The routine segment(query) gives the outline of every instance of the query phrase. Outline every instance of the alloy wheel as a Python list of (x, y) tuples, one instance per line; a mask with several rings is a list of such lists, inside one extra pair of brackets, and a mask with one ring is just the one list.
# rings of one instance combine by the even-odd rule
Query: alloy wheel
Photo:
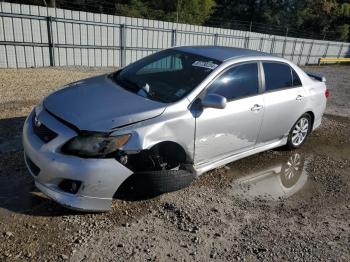
[(293, 145), (297, 147), (298, 146), (304, 141), (308, 133), (309, 129), (309, 119), (305, 118), (307, 117), (301, 117), (294, 127), (293, 131), (292, 132), (292, 138), (291, 140)]

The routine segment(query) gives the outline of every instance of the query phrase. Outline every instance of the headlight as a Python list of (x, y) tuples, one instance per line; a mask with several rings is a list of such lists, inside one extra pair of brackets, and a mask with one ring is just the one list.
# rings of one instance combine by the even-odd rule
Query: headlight
[(98, 157), (105, 156), (116, 151), (117, 150), (127, 143), (131, 135), (129, 134), (125, 134), (118, 136), (101, 136), (97, 135), (85, 136), (78, 136), (70, 140), (62, 149), (66, 153), (84, 157)]

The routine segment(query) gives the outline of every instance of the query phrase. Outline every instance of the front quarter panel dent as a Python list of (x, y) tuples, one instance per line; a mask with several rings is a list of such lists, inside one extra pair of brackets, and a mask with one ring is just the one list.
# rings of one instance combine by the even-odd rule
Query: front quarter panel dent
[(193, 161), (194, 145), (193, 143), (194, 139), (194, 118), (190, 112), (186, 111), (181, 113), (167, 114), (165, 113), (161, 116), (154, 119), (139, 123), (121, 130), (117, 130), (114, 134), (116, 135), (128, 133), (132, 134), (131, 138), (125, 146), (121, 149), (127, 153), (137, 153), (143, 150), (149, 149), (161, 142), (168, 141), (178, 143), (185, 151), (189, 161)]

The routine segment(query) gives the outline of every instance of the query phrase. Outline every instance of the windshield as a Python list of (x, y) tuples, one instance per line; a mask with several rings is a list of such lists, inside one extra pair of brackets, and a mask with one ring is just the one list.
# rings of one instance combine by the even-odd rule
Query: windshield
[(149, 56), (138, 61), (113, 74), (111, 78), (124, 88), (141, 96), (154, 100), (166, 103), (176, 102), (187, 95), (215, 69), (220, 63), (219, 61), (209, 58), (180, 51), (171, 49), (162, 51)]

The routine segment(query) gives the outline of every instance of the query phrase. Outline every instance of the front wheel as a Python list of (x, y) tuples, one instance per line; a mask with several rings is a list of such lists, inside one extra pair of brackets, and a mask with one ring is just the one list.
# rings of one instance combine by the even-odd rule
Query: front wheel
[(135, 173), (131, 176), (121, 185), (116, 194), (116, 198), (129, 199), (140, 199), (152, 197), (165, 193), (179, 190), (188, 186), (192, 183), (196, 176), (193, 172), (187, 170), (179, 169), (177, 170), (165, 170), (147, 171)]
[(287, 145), (286, 145), (288, 149), (295, 149), (300, 147), (306, 140), (308, 136), (312, 129), (312, 122), (311, 117), (310, 115), (306, 113), (306, 114), (302, 115), (296, 122), (291, 129), (289, 134), (288, 137)]

